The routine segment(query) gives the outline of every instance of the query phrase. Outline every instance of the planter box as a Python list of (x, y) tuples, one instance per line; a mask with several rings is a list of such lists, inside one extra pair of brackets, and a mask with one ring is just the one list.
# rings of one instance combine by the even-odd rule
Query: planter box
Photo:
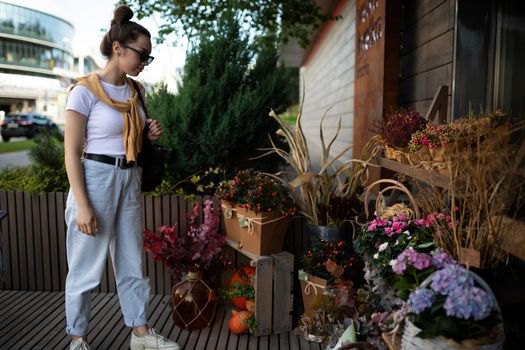
[(227, 237), (228, 240), (236, 242), (238, 248), (260, 256), (279, 252), (283, 250), (284, 240), (288, 227), (290, 221), (290, 217), (283, 217), (280, 213), (266, 212), (257, 214), (253, 211), (240, 207), (234, 207), (228, 202), (221, 203)]
[(240, 229), (236, 208), (232, 206), (229, 202), (224, 201), (221, 205), (221, 209), (223, 216), (224, 220), (227, 239), (237, 242), (240, 242), (241, 238)]
[(290, 220), (290, 218), (282, 216), (280, 213), (266, 212), (257, 214), (253, 211), (242, 208), (236, 208), (236, 213), (240, 228), (240, 233), (239, 248), (257, 255), (269, 255), (273, 253), (277, 253), (283, 250), (284, 240)]
[(328, 281), (319, 277), (311, 275), (303, 270), (298, 270), (298, 277), (300, 280), (301, 290), (303, 302), (304, 310), (305, 313), (311, 311), (311, 304), (315, 298), (315, 296), (323, 293), (328, 284)]

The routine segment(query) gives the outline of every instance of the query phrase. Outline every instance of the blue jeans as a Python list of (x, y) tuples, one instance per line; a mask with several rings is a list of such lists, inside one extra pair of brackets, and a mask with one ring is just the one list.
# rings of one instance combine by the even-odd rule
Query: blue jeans
[(108, 250), (112, 259), (119, 299), (125, 324), (130, 327), (147, 325), (147, 310), (149, 299), (149, 280), (142, 276), (143, 211), (141, 197), (141, 168), (122, 169), (115, 166), (91, 160), (82, 160), (87, 195), (94, 210), (98, 225), (98, 230), (94, 238), (77, 230), (77, 205), (71, 190), (68, 195), (65, 216), (67, 227), (67, 257), (69, 270), (66, 278), (65, 303), (67, 324), (66, 329), (68, 334), (82, 336), (87, 334), (90, 315), (91, 299), (91, 291), (98, 286), (105, 268)]

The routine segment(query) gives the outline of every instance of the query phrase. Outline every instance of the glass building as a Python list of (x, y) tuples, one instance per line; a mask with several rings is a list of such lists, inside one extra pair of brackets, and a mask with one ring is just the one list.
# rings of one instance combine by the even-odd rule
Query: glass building
[(31, 72), (41, 75), (60, 76), (54, 68), (69, 71), (73, 69), (73, 61), (72, 46), (74, 31), (74, 27), (67, 21), (50, 14), (45, 13), (13, 4), (0, 1), (0, 69), (5, 70)]
[(5, 113), (34, 111), (46, 114), (57, 122), (62, 123), (64, 119), (64, 110), (67, 86), (71, 84), (73, 78), (78, 76), (78, 63), (76, 67), (73, 49), (74, 27), (69, 21), (47, 12), (47, 8), (43, 4), (37, 9), (21, 6), (22, 1), (0, 0), (0, 120)]

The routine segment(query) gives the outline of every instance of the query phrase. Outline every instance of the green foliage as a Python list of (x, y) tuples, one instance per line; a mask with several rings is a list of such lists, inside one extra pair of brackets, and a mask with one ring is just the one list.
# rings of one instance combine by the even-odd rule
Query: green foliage
[(69, 183), (67, 177), (65, 166), (63, 165), (59, 168), (53, 168), (37, 165), (32, 166), (32, 174), (30, 188), (31, 191), (40, 193), (47, 192), (66, 192), (69, 187)]
[(34, 138), (35, 146), (30, 150), (29, 155), (35, 164), (39, 166), (58, 169), (62, 167), (64, 163), (64, 151), (62, 143), (55, 139), (53, 134), (45, 132), (41, 132)]
[(248, 327), (250, 333), (255, 333), (253, 332), (257, 331), (258, 325), (258, 323), (254, 313), (250, 313), (250, 316), (245, 322)]
[(42, 192), (64, 192), (68, 190), (69, 185), (65, 168), (63, 155), (64, 153), (62, 143), (56, 139), (55, 135), (42, 132), (34, 139), (35, 145), (30, 152), (30, 156), (33, 161), (32, 166), (22, 167), (8, 167), (0, 172), (0, 188), (7, 190), (25, 191), (41, 193)]
[(260, 154), (257, 149), (270, 146), (268, 135), (277, 131), (277, 123), (267, 116), (270, 109), (284, 110), (290, 103), (289, 79), (290, 75), (288, 71), (277, 67), (277, 48), (262, 48), (249, 45), (247, 39), (242, 36), (236, 19), (229, 17), (221, 21), (222, 30), (214, 36), (207, 34), (202, 36), (199, 46), (188, 53), (183, 76), (177, 95), (171, 95), (164, 86), (159, 86), (148, 98), (151, 114), (158, 117), (166, 130), (161, 142), (172, 150), (171, 158), (168, 162), (168, 175), (173, 184), (211, 167), (225, 169), (224, 178), (231, 178), (238, 169), (252, 167), (267, 171), (276, 171), (276, 159), (248, 160)]
[(195, 174), (192, 174), (186, 178), (175, 183), (173, 178), (167, 177), (164, 178), (162, 183), (152, 192), (149, 193), (153, 195), (175, 194), (186, 199), (190, 199), (194, 200), (197, 195), (205, 196), (214, 194), (218, 189), (221, 183), (216, 183), (215, 179), (224, 177), (224, 171), (218, 168), (211, 168)]
[(69, 184), (65, 167), (63, 143), (58, 139), (56, 134), (43, 132), (35, 138), (35, 145), (30, 152), (30, 156), (34, 162), (32, 173), (32, 190), (36, 192), (64, 192), (68, 190)]
[(1, 142), (0, 145), (0, 154), (2, 153), (6, 153), (19, 151), (28, 150), (34, 145), (34, 141), (30, 139), (21, 141)]
[(0, 171), (0, 189), (4, 190), (21, 191), (29, 190), (30, 185), (31, 173), (31, 166), (26, 166), (24, 167), (7, 167), (1, 170)]
[(328, 20), (340, 18), (324, 14), (317, 1), (313, 0), (255, 0), (251, 1), (237, 0), (192, 1), (182, 0), (120, 0), (121, 4), (128, 4), (138, 11), (138, 19), (159, 14), (165, 22), (160, 27), (158, 41), (163, 41), (169, 34), (176, 33), (179, 37), (184, 35), (191, 39), (198, 40), (200, 33), (206, 32), (221, 33), (220, 18), (233, 11), (239, 18), (247, 32), (256, 32), (263, 41), (276, 34), (280, 35), (282, 41), (286, 43), (289, 38), (296, 38), (302, 47), (306, 47), (309, 41), (309, 34), (320, 27), (320, 25)]
[(225, 300), (230, 300), (239, 297), (243, 297), (249, 300), (255, 300), (255, 290), (253, 285), (248, 285), (237, 282), (231, 283), (230, 289), (222, 291), (222, 295)]

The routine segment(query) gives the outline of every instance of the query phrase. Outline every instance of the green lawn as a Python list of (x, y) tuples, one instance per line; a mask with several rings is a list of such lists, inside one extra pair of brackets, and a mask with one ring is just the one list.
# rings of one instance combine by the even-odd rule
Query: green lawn
[(17, 141), (1, 142), (0, 145), (0, 154), (3, 153), (13, 152), (17, 151), (28, 150), (32, 148), (34, 144), (34, 140), (25, 140), (21, 141)]

